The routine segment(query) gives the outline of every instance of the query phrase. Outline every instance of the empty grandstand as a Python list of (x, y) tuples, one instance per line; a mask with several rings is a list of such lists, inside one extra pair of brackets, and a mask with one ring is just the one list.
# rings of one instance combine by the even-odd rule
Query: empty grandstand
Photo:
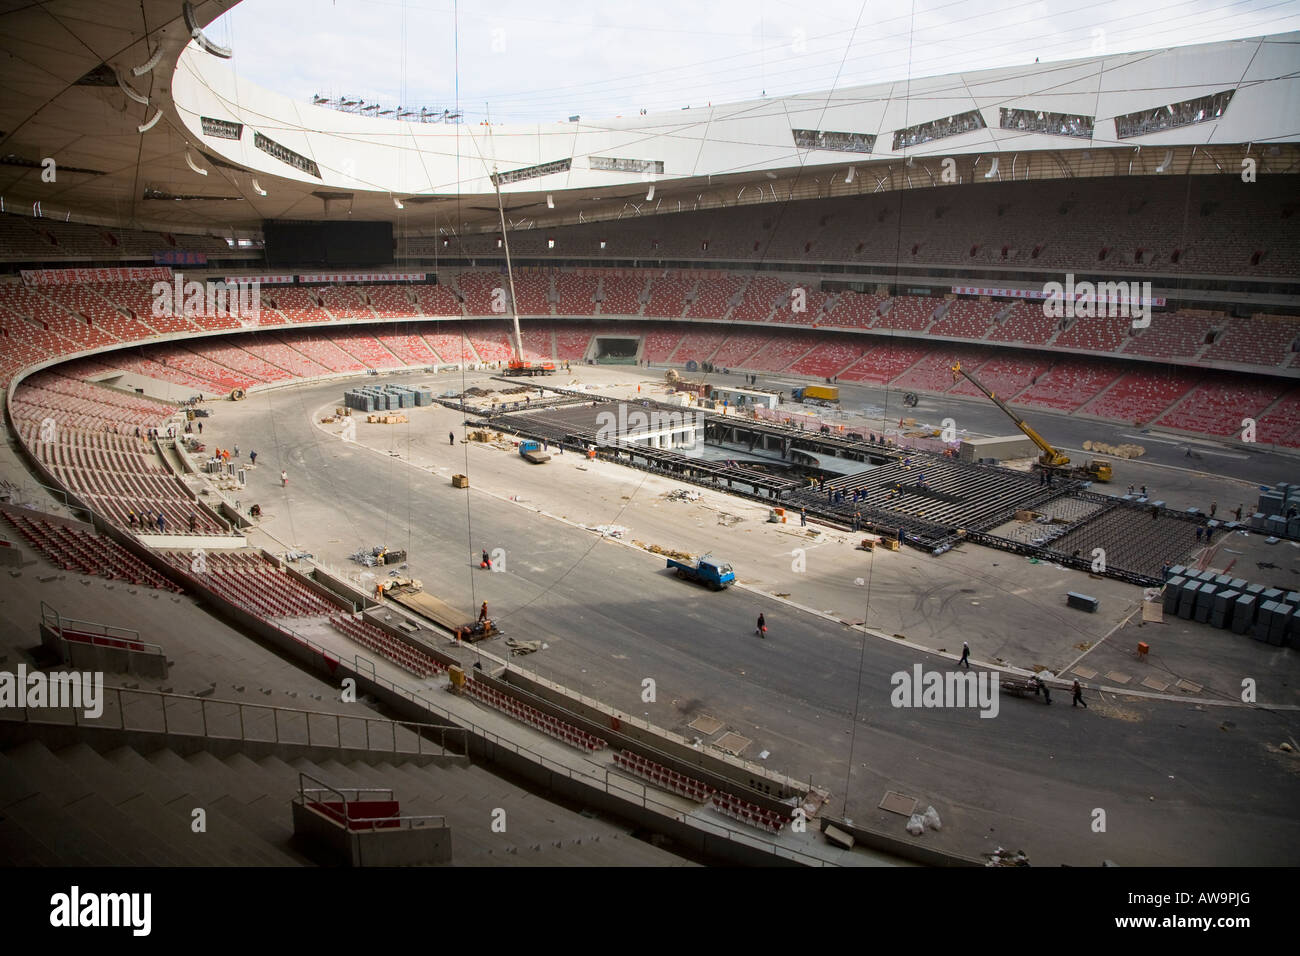
[[(1024, 845), (1041, 865), (1276, 865), (1295, 858), (1294, 729), (1300, 530), (1300, 137), (1285, 121), (1293, 97), (1295, 33), (1009, 63), (953, 73), (959, 63), (797, 93), (567, 122), (467, 122), (458, 104), (428, 123), (348, 97), (291, 98), (236, 71), (225, 1), (146, 11), (110, 0), (97, 13), (57, 0), (0, 15), (10, 36), (32, 36), (31, 67), (10, 56), (0, 136), (0, 376), (8, 441), (0, 452), (0, 676), (91, 661), (104, 682), (101, 712), (29, 703), (0, 709), (0, 862), (13, 866), (586, 865), (970, 866), (1007, 864)], [(993, 699), (925, 702), (922, 671), (954, 677), (971, 665)], [(248, 314), (172, 293), (188, 284), (250, 291)], [(186, 835), (189, 803), (207, 809), (211, 841)], [(1231, 689), (1253, 673), (1277, 675), (1256, 701)], [(1080, 811), (1100, 804), (1120, 822), (1108, 832)], [(40, 177), (51, 141), (60, 141), (57, 180)], [(916, 675), (915, 703), (890, 693)]]

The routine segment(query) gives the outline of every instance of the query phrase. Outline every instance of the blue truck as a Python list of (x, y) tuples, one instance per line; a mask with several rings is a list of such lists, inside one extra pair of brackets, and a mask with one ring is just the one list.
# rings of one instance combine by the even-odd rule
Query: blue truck
[(667, 568), (674, 571), (679, 578), (705, 584), (716, 591), (720, 591), (734, 583), (736, 579), (733, 569), (729, 564), (716, 559), (709, 553), (699, 559), (697, 563), (684, 562), (669, 558), (667, 562)]
[(546, 462), (550, 460), (550, 456), (543, 451), (539, 442), (531, 440), (525, 440), (520, 443), (519, 448), (519, 453), (521, 457), (533, 464), (538, 464)]

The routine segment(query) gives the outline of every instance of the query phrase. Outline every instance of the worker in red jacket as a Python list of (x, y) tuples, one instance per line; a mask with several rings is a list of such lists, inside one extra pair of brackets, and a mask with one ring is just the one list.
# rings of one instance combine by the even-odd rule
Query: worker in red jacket
[(487, 603), (485, 600), (481, 606), (478, 618), (478, 622), (483, 622), (488, 620), (488, 608)]

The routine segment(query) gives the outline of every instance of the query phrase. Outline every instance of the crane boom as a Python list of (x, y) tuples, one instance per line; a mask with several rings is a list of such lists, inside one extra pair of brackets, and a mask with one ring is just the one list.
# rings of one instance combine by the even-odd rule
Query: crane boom
[(959, 361), (951, 367), (955, 381), (959, 375), (963, 376), (999, 407), (1016, 425), (1041, 451), (1040, 464), (1050, 468), (1062, 468), (1069, 465), (1070, 459), (1061, 452), (1056, 449), (1009, 407), (970, 373), (963, 369)]

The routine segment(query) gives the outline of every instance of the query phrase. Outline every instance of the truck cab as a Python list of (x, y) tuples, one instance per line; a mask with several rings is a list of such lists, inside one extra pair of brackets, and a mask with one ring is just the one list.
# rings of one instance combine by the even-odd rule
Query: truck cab
[(736, 576), (730, 564), (717, 559), (707, 553), (694, 563), (679, 561), (671, 558), (667, 560), (667, 568), (675, 571), (679, 578), (690, 580), (705, 584), (717, 591), (723, 590), (735, 582)]

